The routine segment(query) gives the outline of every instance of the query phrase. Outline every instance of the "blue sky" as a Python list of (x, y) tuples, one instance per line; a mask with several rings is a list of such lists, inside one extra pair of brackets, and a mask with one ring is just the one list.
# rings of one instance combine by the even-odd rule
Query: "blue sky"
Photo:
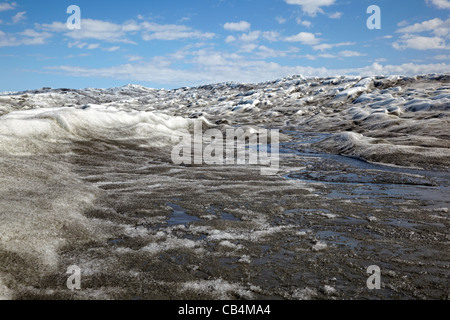
[[(111, 87), (134, 83), (156, 88), (171, 88), (229, 81), (244, 82), (259, 82), (296, 74), (323, 77), (346, 74), (351, 75), (398, 74), (409, 75), (450, 71), (450, 0), (215, 0), (129, 1), (41, 0), (0, 0), (0, 91), (13, 91), (45, 87), (62, 88)], [(66, 9), (71, 5), (77, 5), (81, 10), (81, 30), (69, 30), (66, 22), (70, 16)], [(376, 4), (381, 10), (381, 29), (370, 30), (366, 25), (370, 15), (366, 8)]]

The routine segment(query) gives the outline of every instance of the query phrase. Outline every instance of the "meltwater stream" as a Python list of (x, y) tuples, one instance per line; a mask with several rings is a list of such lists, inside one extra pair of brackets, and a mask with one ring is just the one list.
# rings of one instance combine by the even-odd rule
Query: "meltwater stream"
[[(283, 176), (287, 179), (297, 179), (307, 182), (318, 182), (329, 184), (355, 185), (360, 192), (375, 197), (381, 193), (385, 196), (402, 197), (406, 199), (421, 199), (429, 202), (430, 207), (437, 208), (447, 208), (449, 204), (448, 197), (450, 193), (450, 171), (417, 169), (369, 162), (353, 157), (322, 153), (311, 149), (311, 145), (327, 138), (330, 134), (312, 133), (296, 133), (294, 140), (283, 144), (279, 152), (311, 160), (311, 164), (299, 171), (294, 171)], [(332, 196), (352, 199), (345, 193), (334, 192)]]

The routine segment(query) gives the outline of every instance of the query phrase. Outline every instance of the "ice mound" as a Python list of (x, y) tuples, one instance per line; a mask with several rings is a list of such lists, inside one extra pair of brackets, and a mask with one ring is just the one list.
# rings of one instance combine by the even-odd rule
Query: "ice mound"
[(438, 166), (450, 163), (450, 149), (446, 148), (428, 148), (417, 146), (397, 145), (389, 143), (385, 140), (366, 137), (361, 134), (350, 132), (336, 134), (321, 142), (315, 144), (318, 148), (334, 153), (360, 158), (368, 161), (389, 164), (393, 164), (403, 166), (414, 166), (418, 165), (424, 167), (429, 167), (434, 165)]
[(307, 287), (308, 288), (300, 289), (296, 289), (292, 295), (292, 298), (298, 300), (311, 300), (318, 296), (318, 292), (315, 288), (311, 288)]
[(36, 154), (50, 152), (64, 152), (65, 144), (75, 141), (81, 141), (100, 140), (105, 141), (138, 140), (146, 141), (148, 146), (159, 147), (170, 144), (171, 137), (179, 129), (189, 129), (190, 121), (179, 117), (173, 117), (163, 114), (157, 114), (149, 112), (129, 111), (121, 111), (115, 108), (95, 105), (89, 105), (81, 107), (46, 108), (23, 111), (16, 111), (0, 117), (0, 152), (12, 154)]
[(370, 78), (365, 78), (358, 82), (352, 87), (345, 90), (337, 94), (336, 97), (338, 99), (340, 98), (355, 97), (360, 94), (364, 92), (368, 92), (371, 88), (372, 87), (374, 82), (374, 78), (372, 77), (368, 77)]
[(254, 299), (254, 291), (260, 291), (260, 289), (256, 287), (244, 287), (243, 285), (236, 283), (230, 283), (222, 279), (217, 279), (215, 280), (208, 280), (187, 282), (181, 285), (181, 291), (192, 291), (197, 292), (200, 294), (206, 294), (220, 300), (229, 300), (234, 298), (245, 299)]

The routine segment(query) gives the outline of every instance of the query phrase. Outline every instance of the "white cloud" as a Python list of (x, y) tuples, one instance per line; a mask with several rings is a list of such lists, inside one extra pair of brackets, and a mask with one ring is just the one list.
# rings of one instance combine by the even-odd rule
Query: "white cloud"
[(12, 23), (16, 24), (26, 19), (25, 14), (26, 14), (25, 10), (24, 12), (19, 12), (14, 16), (12, 18)]
[(16, 5), (17, 6), (16, 2), (9, 3), (5, 2), (1, 3), (0, 4), (0, 12), (3, 11), (11, 10), (15, 9)]
[(300, 50), (297, 48), (289, 48), (291, 49), (285, 51), (281, 50), (277, 50), (270, 48), (266, 46), (260, 46), (257, 48), (256, 55), (259, 57), (263, 59), (272, 58), (285, 57), (290, 53), (296, 53)]
[(216, 36), (214, 33), (203, 33), (199, 31), (173, 31), (166, 30), (168, 31), (156, 32), (151, 34), (147, 34), (143, 35), (142, 39), (146, 41), (157, 40), (171, 41), (175, 40), (192, 39), (210, 39)]
[(71, 48), (78, 45), (80, 43), (78, 42), (71, 42), (69, 43), (68, 44), (68, 48)]
[(64, 32), (68, 30), (67, 27), (68, 26), (64, 23), (58, 22), (54, 22), (50, 24), (36, 24), (36, 26), (37, 28), (52, 32)]
[(286, 19), (280, 16), (278, 16), (274, 19), (280, 24), (284, 24), (288, 21)]
[(319, 54), (318, 56), (322, 58), (334, 59), (337, 58), (336, 55), (330, 54)]
[(288, 42), (299, 42), (306, 45), (315, 45), (319, 43), (321, 41), (312, 33), (305, 32), (301, 32), (296, 35), (288, 37), (285, 40)]
[(281, 37), (280, 33), (275, 31), (266, 31), (262, 33), (262, 37), (267, 40), (272, 42), (279, 41)]
[(309, 54), (307, 54), (303, 56), (300, 56), (309, 60), (317, 60), (317, 56), (316, 56)]
[(309, 15), (312, 16), (316, 16), (318, 12), (319, 13), (323, 13), (323, 11), (321, 7), (334, 5), (335, 1), (336, 0), (286, 0), (284, 1), (288, 4), (295, 5), (299, 5), (301, 6), (303, 11)]
[(249, 53), (255, 50), (258, 46), (257, 44), (253, 43), (247, 43), (242, 45), (241, 46), (239, 52), (242, 52)]
[[(393, 74), (410, 76), (431, 73), (438, 73), (449, 69), (450, 65), (445, 63), (433, 64), (423, 64), (383, 65), (376, 63), (361, 68), (329, 69), (322, 67), (318, 68), (307, 66), (287, 66), (261, 60), (248, 60), (238, 55), (204, 50), (194, 52), (190, 52), (189, 55), (193, 55), (192, 64), (187, 68), (179, 69), (171, 66), (177, 61), (168, 62), (164, 57), (154, 58), (148, 62), (131, 63), (103, 68), (86, 68), (74, 66), (57, 66), (46, 68), (46, 72), (59, 73), (72, 76), (96, 78), (108, 78), (139, 82), (143, 81), (174, 86), (189, 86), (230, 81), (243, 82), (259, 82), (272, 80), (295, 74), (301, 74), (307, 77), (326, 77), (342, 75), (361, 75), (365, 76), (376, 75), (389, 75)], [(279, 53), (268, 48), (259, 47), (257, 52), (265, 52), (275, 55)], [(309, 57), (314, 59), (314, 55)]]
[(305, 20), (303, 20), (299, 18), (296, 19), (297, 24), (302, 25), (308, 28), (310, 28), (312, 24), (312, 22)]
[(343, 57), (358, 57), (365, 56), (365, 54), (355, 51), (345, 50), (340, 52), (339, 51), (339, 55)]
[(66, 23), (56, 22), (51, 23), (53, 24), (49, 24), (37, 25), (44, 30), (52, 32), (64, 32), (67, 37), (78, 40), (87, 39), (91, 39), (100, 40), (108, 42), (131, 42), (126, 39), (126, 32), (123, 27), (123, 26), (109, 22), (99, 20), (87, 19), (82, 19), (82, 28), (79, 30), (68, 31)]
[(448, 0), (426, 0), (426, 3), (429, 4), (436, 6), (439, 9), (450, 9), (450, 1)]
[(15, 37), (11, 36), (0, 30), (0, 47), (15, 46), (19, 45), (17, 40)]
[[(68, 48), (72, 48), (75, 47), (79, 49), (84, 49), (91, 50), (100, 48), (101, 44), (97, 43), (90, 44), (86, 42), (74, 41), (76, 42), (72, 42), (68, 43)], [(105, 48), (101, 50), (111, 52), (115, 51), (121, 48), (119, 47), (112, 47), (110, 48)]]
[(323, 53), (316, 55), (306, 54), (308, 55), (300, 56), (311, 60), (317, 60), (318, 58), (331, 59), (338, 59), (354, 57), (360, 57), (365, 56), (367, 55), (356, 51), (345, 50), (334, 54), (327, 53)]
[(450, 55), (438, 55), (434, 57), (432, 57), (436, 60), (441, 60), (446, 61), (444, 60), (450, 61)]
[[(423, 50), (434, 50), (438, 49), (449, 50), (450, 48), (446, 43), (446, 38), (450, 33), (450, 18), (444, 21), (438, 18), (425, 21), (408, 26), (406, 23), (402, 23), (402, 28), (398, 29), (396, 33), (403, 33), (399, 40), (392, 44), (395, 49), (400, 50), (408, 49)], [(420, 35), (418, 34), (428, 33), (428, 35)]]
[(70, 55), (63, 57), (66, 59), (70, 59), (84, 57), (91, 56), (91, 54), (85, 53), (81, 53), (83, 54), (74, 55)]
[(374, 60), (376, 63), (385, 62), (389, 61), (385, 58), (378, 58)]
[(450, 32), (450, 18), (445, 21), (437, 18), (430, 20), (426, 21), (409, 26), (405, 26), (397, 31), (399, 33), (412, 33), (431, 32), (438, 36), (447, 36)]
[(286, 54), (286, 53), (264, 46), (260, 46), (258, 47), (258, 51), (256, 54), (260, 57), (264, 59), (269, 58), (279, 57), (287, 55)]
[(89, 39), (93, 39), (108, 42), (119, 42), (135, 44), (135, 42), (130, 40), (128, 36), (137, 32), (141, 32), (143, 41), (160, 40), (167, 40), (200, 39), (210, 39), (216, 36), (212, 33), (204, 33), (183, 25), (175, 25), (171, 24), (163, 25), (154, 23), (146, 22), (137, 23), (133, 21), (122, 24), (123, 25), (99, 20), (87, 19), (82, 19), (82, 29), (78, 30), (68, 31), (65, 23), (55, 22), (49, 24), (37, 25), (42, 29), (53, 32), (64, 32), (66, 36), (76, 40)]
[(275, 42), (281, 40), (281, 34), (275, 31), (264, 31), (266, 32), (258, 31), (252, 31), (250, 32), (241, 34), (239, 37), (232, 36), (228, 36), (225, 40), (226, 43), (230, 43), (235, 42), (239, 47), (239, 52), (251, 52), (257, 48), (259, 44), (257, 44), (260, 39), (264, 39), (271, 42)]
[(144, 59), (142, 56), (136, 55), (126, 55), (125, 58), (126, 56), (127, 60), (131, 62), (140, 61)]
[(314, 50), (318, 50), (323, 51), (328, 50), (332, 48), (337, 45), (329, 44), (324, 44), (326, 43), (318, 45), (313, 46), (313, 47)]
[(332, 19), (340, 19), (343, 15), (343, 13), (341, 12), (336, 12), (332, 14), (329, 14), (329, 17)]
[(382, 74), (391, 75), (404, 75), (409, 76), (425, 74), (434, 73), (442, 73), (442, 70), (449, 70), (450, 64), (441, 63), (441, 64), (420, 64), (409, 63), (401, 65), (393, 66), (395, 65), (388, 65), (384, 66), (377, 63), (375, 63), (370, 66), (363, 68), (359, 68), (361, 75), (378, 75)]
[(191, 21), (191, 17), (183, 17), (177, 21), (181, 22), (186, 22)]
[(143, 40), (147, 41), (154, 40), (165, 40), (167, 41), (172, 40), (195, 39), (210, 39), (216, 36), (214, 33), (204, 33), (193, 29), (187, 26), (181, 25), (176, 25), (170, 24), (162, 25), (154, 23), (144, 22), (141, 25), (141, 29), (144, 30)]
[(141, 25), (138, 24), (134, 21), (130, 21), (122, 25), (121, 29), (125, 32), (132, 32), (130, 33), (136, 32), (141, 30)]
[(355, 43), (353, 42), (341, 42), (343, 43), (329, 44), (321, 44), (313, 46), (314, 51), (315, 50), (318, 50), (323, 51), (331, 49), (336, 47), (347, 46), (355, 45)]
[(0, 47), (8, 47), (26, 45), (40, 45), (45, 44), (50, 37), (52, 37), (52, 34), (45, 32), (38, 32), (34, 30), (30, 29), (26, 29), (25, 31), (15, 34), (8, 34), (4, 32), (0, 31)]
[(406, 34), (401, 37), (399, 41), (393, 43), (393, 47), (398, 50), (410, 49), (423, 50), (443, 49), (450, 50), (450, 46), (446, 46), (445, 40), (439, 37), (428, 37), (413, 35)]
[(91, 50), (96, 49), (100, 47), (100, 44), (89, 44), (87, 47), (88, 50)]
[(241, 35), (239, 38), (240, 41), (247, 42), (253, 42), (258, 40), (261, 34), (261, 32), (259, 31), (252, 31), (252, 32), (245, 34)]
[(249, 30), (251, 26), (251, 24), (245, 21), (240, 21), (242, 22), (230, 23), (232, 22), (225, 23), (224, 28), (225, 30), (230, 31), (241, 31), (241, 32)]
[(112, 47), (111, 47), (103, 49), (104, 50), (108, 52), (114, 52), (120, 49), (120, 47), (118, 46), (114, 46)]
[(229, 35), (225, 40), (226, 43), (230, 43), (236, 41), (237, 39), (233, 36)]
[(217, 67), (221, 67), (226, 65), (228, 60), (227, 55), (219, 52), (216, 52), (208, 50), (203, 49), (194, 53), (195, 55), (193, 62), (202, 67), (206, 67), (207, 68), (215, 66)]
[(68, 43), (68, 48), (69, 48), (78, 47), (76, 48), (82, 49), (86, 47), (87, 45), (88, 47), (88, 43), (84, 42), (76, 41), (74, 42), (72, 42)]

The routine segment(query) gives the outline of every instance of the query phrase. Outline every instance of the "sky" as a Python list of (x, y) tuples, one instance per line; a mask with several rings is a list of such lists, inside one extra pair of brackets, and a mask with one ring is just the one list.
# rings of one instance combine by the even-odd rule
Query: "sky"
[[(108, 88), (131, 84), (140, 84), (148, 87), (169, 89), (224, 82), (237, 82), (256, 83), (296, 75), (308, 77), (329, 77), (339, 75), (412, 75), (450, 72), (450, 0), (197, 0), (193, 1), (179, 0), (154, 1), (150, 0), (108, 1), (64, 0), (0, 0), (0, 91), (19, 91), (44, 87), (59, 88)], [(80, 8), (80, 20), (72, 19), (75, 12), (67, 10), (72, 4)], [(367, 8), (373, 5), (378, 6), (380, 14)], [(80, 21), (80, 29), (74, 29), (76, 21)], [(379, 28), (368, 27), (378, 24)]]

